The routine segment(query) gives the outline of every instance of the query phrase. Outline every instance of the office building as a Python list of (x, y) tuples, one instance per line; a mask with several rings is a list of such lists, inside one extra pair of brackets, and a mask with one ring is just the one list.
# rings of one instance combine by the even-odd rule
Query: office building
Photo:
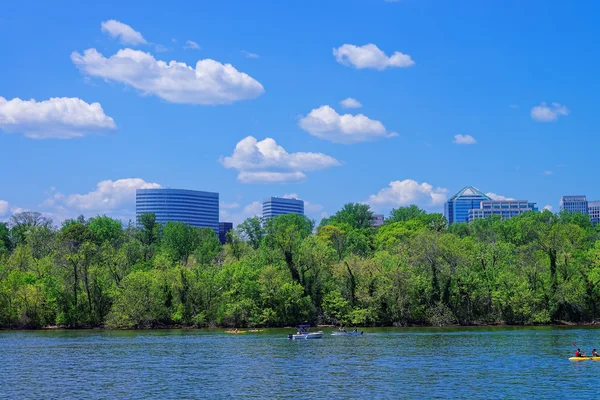
[(219, 222), (219, 239), (221, 243), (221, 244), (225, 244), (227, 240), (227, 233), (233, 229), (233, 223), (229, 222)]
[(379, 227), (383, 225), (384, 221), (384, 215), (382, 214), (373, 214), (373, 218), (371, 220), (371, 226), (374, 227)]
[(576, 196), (565, 196), (561, 197), (560, 202), (560, 211), (566, 211), (575, 213), (578, 212), (584, 214), (588, 214), (588, 202), (586, 196), (580, 195)]
[(593, 225), (597, 225), (600, 221), (600, 201), (588, 201), (588, 212), (590, 219), (593, 224)]
[(195, 227), (204, 228), (212, 228), (218, 235), (219, 231), (219, 194), (215, 193), (191, 190), (173, 189), (136, 189), (136, 218), (139, 218), (142, 213), (155, 213), (157, 222), (164, 224), (170, 221), (183, 222)]
[(468, 222), (470, 210), (480, 208), (481, 201), (491, 201), (491, 198), (477, 189), (471, 186), (467, 186), (452, 197), (444, 204), (444, 214), (449, 224)]
[(503, 219), (508, 219), (528, 211), (537, 211), (536, 203), (530, 202), (526, 200), (504, 200), (498, 201), (491, 200), (487, 201), (481, 201), (479, 207), (474, 209), (469, 210), (469, 214), (468, 221), (471, 222), (476, 219), (481, 219), (489, 217), (493, 215), (499, 215)]
[(304, 201), (293, 198), (286, 198), (270, 197), (263, 200), (263, 219), (285, 214), (289, 214), (293, 213), (297, 214), (304, 215)]

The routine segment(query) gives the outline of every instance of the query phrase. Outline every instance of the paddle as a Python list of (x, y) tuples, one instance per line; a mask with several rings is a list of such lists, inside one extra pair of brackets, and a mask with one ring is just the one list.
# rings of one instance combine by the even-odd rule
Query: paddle
[[(576, 343), (572, 343), (572, 344), (575, 348), (579, 349), (578, 345)], [(580, 357), (588, 357), (588, 356), (582, 353), (581, 355), (580, 353)]]

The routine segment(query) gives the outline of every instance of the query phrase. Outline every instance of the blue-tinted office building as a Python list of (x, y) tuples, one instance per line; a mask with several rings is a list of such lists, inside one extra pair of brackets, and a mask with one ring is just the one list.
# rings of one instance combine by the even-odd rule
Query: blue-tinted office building
[(498, 215), (503, 220), (519, 215), (525, 212), (534, 211), (538, 211), (536, 203), (525, 200), (493, 200), (489, 201), (480, 201), (480, 207), (469, 210), (469, 223), (477, 219), (482, 219), (487, 218), (493, 215)]
[(219, 239), (221, 243), (221, 244), (225, 244), (227, 240), (227, 233), (233, 229), (233, 223), (229, 222), (219, 222)]
[(179, 222), (183, 222), (195, 227), (204, 228), (210, 228), (214, 230), (216, 234), (219, 234), (219, 194), (210, 192), (176, 189), (136, 189), (136, 220), (144, 213), (154, 213), (156, 216), (156, 221), (162, 224), (170, 221)]
[(304, 202), (301, 200), (295, 199), (272, 197), (270, 197), (263, 200), (263, 219), (285, 214), (289, 214), (293, 213), (297, 214), (304, 215)]
[(471, 186), (467, 186), (460, 191), (446, 202), (444, 206), (444, 214), (449, 224), (456, 223), (461, 223), (469, 221), (470, 210), (475, 209), (479, 209), (482, 201), (488, 201), (492, 200), (491, 198), (477, 189)]

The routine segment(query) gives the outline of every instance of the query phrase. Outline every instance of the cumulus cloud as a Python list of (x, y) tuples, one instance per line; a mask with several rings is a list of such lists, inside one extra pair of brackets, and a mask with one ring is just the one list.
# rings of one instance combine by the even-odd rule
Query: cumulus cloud
[(231, 212), (227, 210), (220, 210), (220, 220), (226, 222), (232, 222), (236, 226), (241, 223), (248, 218), (255, 217), (262, 217), (262, 204), (258, 201), (254, 201), (245, 206), (238, 212)]
[(3, 216), (7, 214), (9, 210), (9, 204), (8, 202), (4, 200), (0, 200), (0, 216)]
[(382, 189), (376, 194), (371, 195), (366, 202), (376, 209), (386, 207), (395, 207), (406, 206), (414, 204), (424, 207), (434, 207), (442, 205), (446, 200), (447, 189), (433, 186), (425, 182), (421, 183), (411, 179), (407, 179), (402, 181), (391, 181), (388, 187)]
[(459, 134), (454, 136), (453, 144), (466, 145), (471, 145), (476, 143), (476, 139), (473, 136), (469, 135), (465, 135)]
[(261, 171), (240, 171), (238, 175), (238, 180), (243, 183), (283, 183), (303, 181), (307, 177), (304, 173), (299, 171), (291, 172), (283, 172)]
[(289, 153), (273, 139), (269, 138), (259, 141), (250, 135), (237, 143), (232, 155), (219, 159), (225, 168), (232, 168), (239, 171), (238, 180), (245, 183), (278, 183), (302, 180), (306, 178), (305, 172), (319, 170), (341, 165), (339, 161), (332, 157), (322, 153), (301, 152)]
[(260, 57), (258, 54), (246, 51), (247, 50), (241, 50), (242, 54), (244, 54), (246, 58), (256, 59)]
[(355, 99), (353, 98), (347, 98), (341, 101), (340, 100), (340, 105), (345, 108), (361, 108), (362, 106), (362, 104)]
[(83, 136), (87, 134), (98, 133), (117, 128), (112, 117), (106, 116), (100, 103), (93, 103), (89, 104), (78, 98), (53, 98), (38, 102), (33, 99), (27, 101), (19, 98), (8, 100), (0, 96), (0, 128), (8, 133), (20, 133), (30, 138), (39, 139), (57, 138), (62, 139), (69, 139)]
[(61, 207), (70, 209), (79, 212), (87, 212), (102, 213), (117, 210), (123, 207), (133, 206), (135, 202), (135, 195), (136, 189), (161, 188), (160, 184), (147, 182), (139, 178), (127, 178), (113, 181), (111, 180), (105, 180), (98, 183), (95, 189), (87, 193), (81, 194), (76, 193), (66, 195), (59, 192), (55, 192), (42, 203), (42, 206), (49, 207)]
[(485, 194), (493, 200), (498, 201), (509, 201), (514, 200), (516, 199), (508, 197), (501, 195), (500, 195), (490, 192), (489, 192)]
[(353, 115), (349, 114), (340, 115), (331, 106), (325, 105), (311, 111), (307, 116), (301, 118), (298, 125), (304, 130), (316, 137), (336, 143), (350, 144), (397, 136), (396, 132), (388, 132), (384, 125), (379, 121), (373, 120), (362, 114)]
[(131, 49), (122, 49), (107, 59), (94, 48), (83, 51), (83, 55), (77, 52), (71, 53), (71, 60), (80, 70), (83, 74), (125, 84), (134, 88), (146, 95), (155, 95), (169, 102), (206, 105), (211, 104), (226, 104), (258, 97), (264, 92), (263, 86), (253, 78), (245, 73), (239, 71), (230, 64), (222, 64), (217, 61), (210, 59), (199, 60), (196, 64), (195, 68), (182, 62), (172, 61), (168, 62), (157, 60), (149, 53)]
[(130, 26), (121, 22), (114, 20), (108, 20), (101, 23), (101, 30), (106, 33), (112, 38), (119, 38), (120, 42), (124, 44), (134, 45), (143, 44), (147, 43), (140, 32), (136, 31)]
[(557, 121), (559, 116), (567, 116), (570, 112), (567, 107), (555, 102), (548, 105), (543, 101), (539, 106), (535, 106), (530, 110), (531, 118), (539, 122), (552, 122)]
[(550, 205), (547, 205), (543, 207), (543, 211), (544, 210), (552, 211), (553, 209), (554, 208)]
[(338, 63), (347, 66), (351, 66), (358, 69), (364, 69), (368, 68), (372, 69), (383, 70), (389, 67), (398, 67), (403, 68), (413, 66), (415, 63), (409, 55), (396, 51), (389, 57), (374, 44), (367, 44), (362, 46), (358, 46), (350, 44), (345, 44), (340, 47), (333, 49), (333, 53)]
[(196, 42), (189, 40), (187, 40), (185, 45), (184, 48), (185, 49), (192, 49), (196, 50), (201, 48), (200, 47)]

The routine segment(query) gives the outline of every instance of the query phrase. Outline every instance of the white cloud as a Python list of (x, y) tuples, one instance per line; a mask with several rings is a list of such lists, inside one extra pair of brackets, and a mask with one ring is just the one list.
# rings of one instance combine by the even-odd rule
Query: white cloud
[(549, 170), (544, 170), (542, 174), (548, 176), (553, 174), (553, 171)]
[(101, 30), (106, 33), (112, 38), (119, 38), (120, 42), (124, 44), (136, 45), (141, 44), (145, 44), (147, 43), (140, 32), (136, 31), (128, 25), (115, 20), (108, 20), (101, 23)]
[(43, 202), (41, 206), (50, 207), (61, 207), (79, 212), (89, 212), (100, 213), (113, 211), (124, 207), (133, 206), (135, 201), (135, 195), (136, 189), (159, 188), (162, 186), (156, 183), (149, 183), (139, 178), (127, 178), (113, 181), (109, 180), (102, 181), (97, 184), (95, 189), (85, 194), (69, 194), (67, 195), (57, 192)]
[(302, 117), (299, 122), (301, 128), (316, 137), (336, 143), (350, 144), (368, 141), (383, 138), (389, 138), (398, 135), (394, 132), (388, 132), (383, 124), (379, 121), (371, 119), (362, 114), (353, 115), (349, 114), (340, 115), (331, 106), (325, 105), (311, 111), (306, 117)]
[(358, 46), (350, 44), (345, 44), (340, 47), (333, 49), (333, 54), (336, 58), (337, 62), (346, 66), (352, 66), (358, 69), (372, 68), (371, 69), (383, 70), (389, 67), (409, 67), (415, 64), (410, 56), (397, 51), (389, 57), (374, 44), (367, 44), (362, 46)]
[(4, 200), (0, 200), (0, 216), (3, 216), (7, 214), (9, 210), (9, 204), (8, 202)]
[(245, 55), (246, 58), (256, 59), (260, 57), (258, 54), (246, 51), (247, 50), (242, 50), (241, 53)]
[(168, 62), (157, 60), (149, 53), (131, 49), (123, 49), (107, 59), (95, 49), (89, 49), (84, 51), (83, 55), (77, 52), (71, 53), (71, 59), (83, 74), (111, 81), (119, 82), (137, 89), (146, 95), (155, 95), (172, 103), (203, 104), (228, 104), (237, 101), (255, 98), (261, 95), (264, 91), (263, 85), (250, 76), (237, 70), (230, 64), (222, 64), (214, 60), (209, 59), (199, 60), (194, 68), (181, 62), (173, 61)]
[(114, 120), (105, 114), (102, 106), (98, 103), (89, 104), (78, 98), (53, 98), (38, 102), (33, 99), (28, 101), (17, 98), (8, 100), (0, 96), (0, 128), (8, 133), (21, 133), (30, 138), (40, 139), (55, 138), (66, 139), (78, 137), (93, 133), (97, 133), (116, 128)]
[(498, 201), (509, 201), (514, 200), (516, 199), (512, 198), (501, 195), (496, 194), (492, 192), (489, 192), (485, 194), (493, 200)]
[(425, 182), (421, 183), (411, 179), (407, 179), (402, 181), (394, 181), (390, 182), (389, 187), (383, 188), (376, 194), (370, 196), (366, 203), (370, 205), (374, 208), (407, 206), (413, 204), (426, 207), (429, 206), (441, 206), (446, 200), (447, 189), (433, 186)]
[(262, 204), (258, 201), (253, 201), (253, 202), (243, 207), (240, 212), (232, 213), (226, 210), (220, 210), (220, 220), (226, 222), (232, 222), (236, 226), (241, 223), (248, 218), (254, 217), (255, 216), (262, 217)]
[(539, 106), (535, 106), (532, 108), (530, 113), (532, 118), (533, 119), (539, 122), (553, 122), (557, 120), (559, 116), (567, 116), (570, 111), (564, 106), (558, 103), (554, 102), (549, 106), (543, 101)]
[(259, 142), (256, 138), (249, 136), (237, 143), (232, 155), (219, 159), (225, 168), (232, 168), (239, 171), (238, 180), (245, 183), (277, 183), (302, 180), (306, 178), (304, 172), (319, 170), (341, 165), (339, 161), (332, 157), (322, 153), (299, 152), (295, 153), (289, 153), (272, 138), (267, 138)]
[(302, 172), (298, 171), (292, 172), (282, 172), (260, 171), (240, 171), (238, 175), (238, 180), (243, 183), (280, 183), (297, 182), (306, 179), (306, 175)]
[(196, 42), (189, 40), (187, 40), (185, 46), (184, 44), (184, 49), (192, 49), (196, 50), (201, 48), (200, 47)]
[(553, 209), (554, 208), (550, 205), (547, 205), (543, 207), (543, 211), (544, 210), (552, 211)]
[(454, 138), (453, 143), (461, 145), (471, 145), (476, 143), (476, 139), (473, 136), (469, 135), (465, 135), (459, 134), (454, 136)]
[(361, 108), (362, 106), (362, 104), (355, 99), (353, 98), (347, 98), (341, 101), (340, 100), (340, 105), (345, 108)]

